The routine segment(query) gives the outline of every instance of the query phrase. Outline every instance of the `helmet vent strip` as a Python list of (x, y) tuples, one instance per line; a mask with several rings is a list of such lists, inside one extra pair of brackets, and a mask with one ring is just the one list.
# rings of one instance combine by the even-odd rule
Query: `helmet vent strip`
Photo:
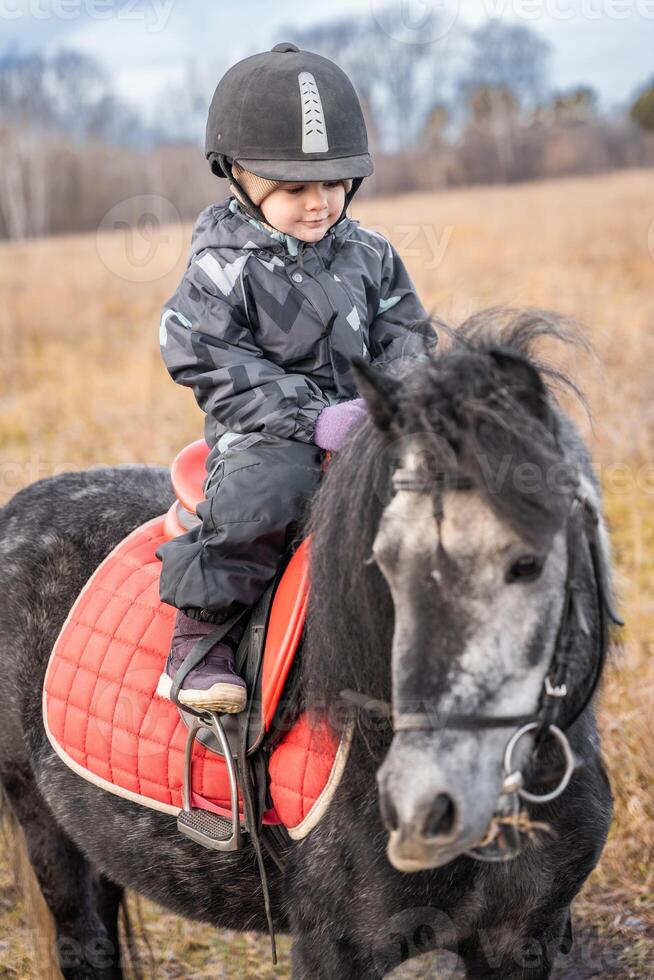
[(311, 72), (299, 72), (298, 79), (301, 94), (302, 112), (302, 153), (308, 153), (325, 152), (329, 150), (322, 102), (315, 78)]

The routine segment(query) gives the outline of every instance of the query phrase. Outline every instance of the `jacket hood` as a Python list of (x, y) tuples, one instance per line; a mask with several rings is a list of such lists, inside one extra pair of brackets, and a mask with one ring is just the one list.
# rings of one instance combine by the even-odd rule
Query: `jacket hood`
[[(272, 250), (276, 245), (293, 257), (297, 256), (301, 245), (308, 244), (279, 231), (270, 232), (260, 223), (246, 213), (234, 196), (216, 204), (210, 205), (201, 212), (197, 220), (192, 234), (191, 255), (195, 255), (207, 248), (252, 249)], [(339, 245), (360, 222), (344, 216), (331, 227), (319, 241), (310, 244), (318, 249), (329, 248), (333, 244)]]

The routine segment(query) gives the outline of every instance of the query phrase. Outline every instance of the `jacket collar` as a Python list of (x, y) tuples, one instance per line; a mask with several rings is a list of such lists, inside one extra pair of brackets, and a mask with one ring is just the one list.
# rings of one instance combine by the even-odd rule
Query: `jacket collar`
[[(241, 247), (246, 248), (253, 248), (270, 249), (272, 241), (282, 244), (291, 257), (297, 257), (302, 246), (307, 244), (292, 236), (268, 227), (251, 217), (244, 211), (236, 197), (231, 197), (228, 203), (228, 210), (236, 219), (240, 219), (238, 225), (238, 237), (243, 239)], [(342, 218), (326, 232), (322, 239), (312, 244), (319, 249), (330, 246), (332, 241), (341, 243), (352, 228), (353, 220), (347, 217)]]

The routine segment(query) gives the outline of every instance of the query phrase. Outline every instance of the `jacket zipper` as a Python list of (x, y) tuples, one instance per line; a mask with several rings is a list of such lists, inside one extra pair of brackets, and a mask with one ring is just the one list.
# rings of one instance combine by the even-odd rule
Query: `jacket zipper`
[[(318, 278), (305, 267), (302, 257), (302, 252), (306, 243), (301, 242), (298, 251), (298, 263), (304, 274), (306, 275), (319, 285), (324, 294), (328, 304), (332, 312), (332, 315), (329, 321), (325, 326), (326, 328), (322, 335), (327, 338), (329, 342), (333, 328), (338, 312), (334, 307), (328, 292)], [(324, 270), (324, 264), (314, 247), (314, 250)], [(321, 319), (320, 311), (316, 311)], [(330, 345), (330, 360), (331, 358), (331, 343)]]
[[(305, 243), (301, 243), (298, 250), (299, 259), (298, 263), (306, 275), (307, 275), (320, 286), (332, 311), (332, 316), (324, 331), (322, 336), (326, 337), (327, 343), (328, 353), (334, 376), (336, 376), (333, 357), (333, 352), (331, 340), (333, 329), (338, 314), (326, 289), (316, 276), (309, 272), (304, 265), (300, 254), (303, 250)], [(322, 258), (313, 245), (316, 256), (324, 271), (326, 271)]]
[[(339, 280), (342, 289), (352, 306), (352, 307), (356, 308), (356, 303), (352, 296), (344, 279)], [(353, 239), (345, 239), (344, 241), (356, 244), (361, 244), (369, 248), (379, 257), (379, 253), (371, 246)], [(322, 257), (314, 245), (313, 247), (318, 260), (322, 267), (323, 271), (328, 272)], [(331, 306), (331, 301), (327, 296)], [(364, 344), (365, 342), (365, 333), (364, 335)], [(322, 287), (325, 292), (327, 291)]]

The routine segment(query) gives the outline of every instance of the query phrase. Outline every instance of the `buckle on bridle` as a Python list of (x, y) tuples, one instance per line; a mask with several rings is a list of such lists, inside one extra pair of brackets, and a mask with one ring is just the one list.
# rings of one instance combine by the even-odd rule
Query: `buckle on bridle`
[(550, 697), (557, 698), (564, 698), (567, 694), (567, 687), (565, 683), (558, 685), (553, 685), (549, 676), (545, 677), (544, 685), (546, 694)]

